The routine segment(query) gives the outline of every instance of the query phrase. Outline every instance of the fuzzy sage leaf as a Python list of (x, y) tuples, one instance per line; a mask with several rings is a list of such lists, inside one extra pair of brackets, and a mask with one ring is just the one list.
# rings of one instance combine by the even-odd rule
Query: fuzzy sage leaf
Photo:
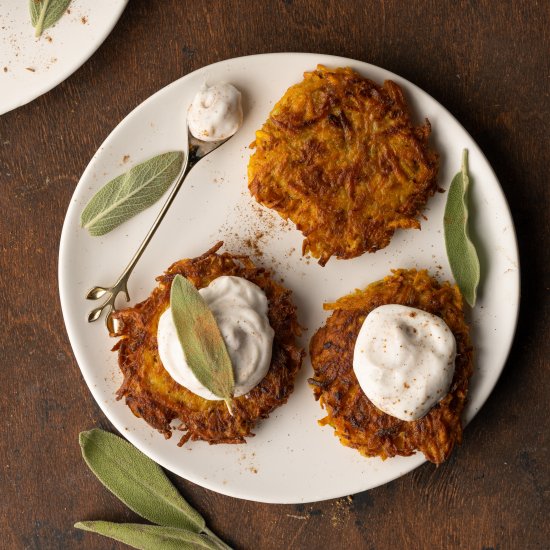
[(153, 204), (164, 194), (181, 170), (184, 156), (182, 152), (169, 152), (154, 157), (133, 167), (127, 172), (116, 177), (101, 188), (88, 203), (81, 214), (81, 226), (89, 230), (91, 236), (102, 236)]
[(29, 0), (29, 8), (32, 26), (35, 27), (35, 36), (39, 38), (44, 30), (52, 26), (60, 19), (67, 9), (71, 0)]
[(80, 433), (79, 440), (84, 460), (92, 471), (104, 485), (108, 489), (132, 510), (149, 521), (165, 526), (186, 529), (198, 534), (205, 529), (205, 522), (201, 515), (184, 500), (157, 464), (120, 437), (98, 429)]
[(102, 521), (85, 521), (74, 524), (76, 528), (100, 534), (124, 543), (134, 548), (145, 550), (154, 550), (158, 549), (169, 550), (197, 550), (201, 549), (212, 550), (220, 550), (220, 546), (205, 535), (200, 534), (175, 528), (130, 523), (124, 524)]
[(226, 346), (215, 319), (203, 298), (193, 284), (181, 275), (176, 275), (172, 282), (170, 300), (171, 313), (179, 340), (183, 350), (188, 365), (200, 383), (215, 395), (225, 400), (230, 411), (235, 384), (232, 365)]
[(458, 286), (466, 301), (471, 307), (475, 306), (477, 290), (480, 278), (480, 266), (478, 256), (475, 248), (469, 237), (468, 222), (468, 190), (470, 183), (468, 172), (468, 152), (465, 148), (463, 155), (461, 171), (456, 174), (451, 183), (448, 193), (444, 217), (444, 229), (446, 250), (452, 272)]

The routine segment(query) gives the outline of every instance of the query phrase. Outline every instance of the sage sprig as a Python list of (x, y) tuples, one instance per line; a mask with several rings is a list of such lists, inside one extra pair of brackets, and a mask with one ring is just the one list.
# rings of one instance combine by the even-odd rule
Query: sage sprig
[(29, 8), (32, 26), (35, 27), (35, 36), (39, 38), (44, 30), (52, 26), (60, 19), (67, 9), (71, 0), (29, 0)]
[(158, 465), (126, 441), (116, 435), (97, 429), (80, 433), (79, 440), (84, 460), (91, 470), (106, 488), (137, 514), (158, 525), (122, 524), (100, 521), (88, 521), (75, 523), (76, 528), (94, 532), (118, 540), (136, 548), (148, 550), (162, 548), (172, 549), (203, 548), (217, 550), (229, 550), (228, 546), (206, 527), (204, 518), (181, 496)]
[(182, 275), (176, 275), (172, 282), (170, 298), (170, 308), (176, 331), (188, 365), (200, 383), (215, 395), (226, 401), (230, 413), (235, 384), (232, 364), (226, 346), (216, 321), (210, 309), (194, 285)]
[(175, 151), (158, 155), (133, 167), (127, 172), (116, 177), (101, 188), (88, 203), (81, 214), (81, 226), (87, 229), (92, 236), (102, 236), (153, 204), (164, 194), (181, 170), (184, 156), (182, 152)]
[(116, 435), (98, 429), (80, 433), (79, 440), (84, 460), (92, 471), (105, 486), (132, 510), (146, 519), (154, 523), (191, 530), (198, 533), (204, 529), (205, 523), (201, 515), (182, 498), (158, 465), (127, 442)]
[(464, 148), (461, 171), (456, 174), (451, 183), (448, 193), (444, 216), (444, 230), (446, 250), (453, 275), (460, 290), (466, 301), (471, 307), (475, 306), (478, 285), (480, 278), (480, 266), (478, 257), (475, 247), (469, 237), (468, 218), (468, 193), (470, 182), (468, 171), (468, 151)]
[(124, 543), (137, 549), (190, 550), (198, 550), (202, 549), (213, 550), (220, 550), (220, 546), (206, 536), (192, 532), (174, 528), (139, 524), (124, 524), (102, 521), (77, 522), (74, 527), (96, 533)]

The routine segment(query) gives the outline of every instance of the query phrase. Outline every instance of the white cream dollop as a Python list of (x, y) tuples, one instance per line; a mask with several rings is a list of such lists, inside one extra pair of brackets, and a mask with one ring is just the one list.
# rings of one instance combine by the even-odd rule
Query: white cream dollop
[(228, 138), (235, 134), (242, 124), (243, 116), (241, 94), (238, 89), (228, 83), (221, 82), (210, 86), (204, 85), (194, 98), (189, 108), (188, 115), (188, 127), (194, 137), (205, 141), (220, 141)]
[[(233, 367), (235, 382), (235, 397), (246, 394), (257, 385), (266, 375), (270, 366), (274, 333), (268, 318), (268, 303), (265, 293), (255, 284), (241, 277), (229, 276), (221, 276), (199, 291), (214, 315), (227, 348)], [(174, 380), (197, 395), (209, 400), (220, 400), (199, 382), (189, 367), (177, 335), (170, 307), (160, 316), (157, 333), (158, 352), (163, 366)]]
[(353, 368), (362, 389), (375, 406), (387, 414), (406, 421), (416, 420), (427, 414), (431, 408), (447, 394), (453, 377), (456, 352), (456, 341), (450, 329), (442, 319), (425, 311), (397, 304), (379, 306), (368, 314), (360, 330), (354, 349)]

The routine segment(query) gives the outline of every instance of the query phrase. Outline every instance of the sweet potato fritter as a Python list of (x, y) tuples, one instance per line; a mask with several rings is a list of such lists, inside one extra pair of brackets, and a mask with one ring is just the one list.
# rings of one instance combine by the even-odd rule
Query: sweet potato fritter
[[(199, 258), (177, 261), (162, 275), (156, 278), (159, 284), (146, 300), (130, 308), (117, 312), (114, 316), (119, 325), (114, 335), (121, 338), (112, 350), (118, 350), (120, 367), (125, 379), (117, 393), (119, 399), (124, 397), (132, 412), (169, 438), (172, 433), (171, 423), (175, 418), (181, 422), (179, 428), (185, 432), (178, 445), (182, 445), (188, 440), (204, 440), (210, 443), (243, 443), (259, 419), (266, 418), (276, 408), (285, 403), (293, 390), (295, 377), (302, 363), (303, 353), (296, 345), (295, 339), (300, 333), (295, 308), (290, 299), (291, 292), (274, 282), (267, 271), (256, 267), (248, 257), (216, 253), (223, 243), (219, 243)], [(194, 394), (172, 379), (161, 363), (157, 347), (157, 328), (159, 318), (169, 305), (171, 282), (177, 274), (185, 275), (199, 290), (219, 276), (228, 275), (243, 277), (257, 285), (265, 292), (269, 304), (268, 317), (275, 334), (270, 368), (264, 379), (247, 394), (233, 400), (233, 417), (228, 411), (224, 401), (208, 401)]]
[(310, 253), (324, 266), (333, 254), (342, 259), (352, 258), (367, 252), (374, 252), (388, 245), (396, 228), (421, 228), (417, 217), (437, 187), (438, 155), (427, 146), (430, 129), (429, 121), (419, 128), (412, 125), (401, 88), (390, 80), (380, 86), (348, 68), (330, 70), (320, 64), (316, 71), (304, 73), (304, 81), (289, 88), (271, 112), (252, 145), (256, 150), (249, 162), (248, 172), (249, 190), (258, 202), (277, 211), (285, 219), (290, 218), (304, 235), (303, 254)]
[[(310, 342), (310, 353), (315, 375), (310, 380), (315, 397), (326, 410), (327, 416), (318, 422), (322, 425), (331, 425), (342, 444), (356, 449), (366, 457), (379, 456), (384, 459), (397, 455), (410, 456), (418, 450), (423, 452), (427, 459), (439, 465), (449, 457), (454, 446), (462, 440), (461, 415), (467, 394), (469, 379), (473, 372), (472, 353), (468, 327), (464, 320), (461, 293), (448, 283), (440, 285), (423, 270), (395, 270), (392, 275), (370, 285), (364, 290), (345, 296), (333, 304), (326, 304), (325, 309), (335, 310), (324, 326), (317, 331)], [(353, 370), (353, 356), (355, 341), (365, 318), (370, 311), (384, 304), (399, 304), (424, 310), (440, 317), (446, 322), (456, 339), (457, 352), (454, 377), (448, 394), (422, 418), (415, 421), (404, 421), (382, 412), (364, 395)]]

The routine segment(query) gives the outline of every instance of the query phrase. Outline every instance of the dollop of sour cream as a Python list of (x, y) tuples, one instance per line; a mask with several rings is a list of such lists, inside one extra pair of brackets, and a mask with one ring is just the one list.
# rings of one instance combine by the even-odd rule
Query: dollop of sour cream
[(228, 138), (235, 134), (243, 122), (242, 100), (240, 91), (232, 85), (222, 82), (209, 86), (204, 85), (194, 98), (189, 108), (188, 115), (188, 127), (194, 137), (206, 141), (220, 141)]
[[(220, 276), (199, 292), (211, 310), (217, 322), (226, 345), (233, 367), (235, 382), (235, 397), (246, 394), (258, 384), (266, 375), (270, 366), (274, 333), (267, 316), (268, 302), (265, 293), (255, 284), (241, 277), (229, 276)], [(170, 307), (160, 316), (157, 333), (158, 352), (163, 366), (174, 380), (195, 394), (208, 400), (216, 400), (220, 399), (201, 384), (188, 366), (183, 349), (179, 341)]]
[(379, 306), (368, 314), (360, 330), (354, 349), (353, 368), (362, 389), (375, 406), (384, 412), (402, 420), (410, 421), (419, 419), (428, 413), (431, 408), (447, 394), (453, 377), (456, 352), (456, 342), (453, 334), (445, 322), (439, 317), (418, 309), (396, 304)]

